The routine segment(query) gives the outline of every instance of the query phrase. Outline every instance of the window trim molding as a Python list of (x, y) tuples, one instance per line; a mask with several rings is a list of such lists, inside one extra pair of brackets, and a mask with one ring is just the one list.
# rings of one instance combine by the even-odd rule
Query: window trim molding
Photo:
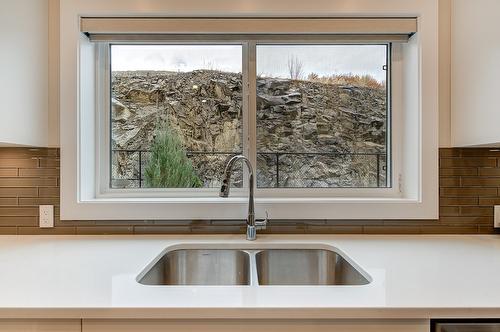
[[(89, 48), (88, 40), (80, 34), (78, 24), (78, 13), (80, 9), (62, 5), (61, 12), (61, 78), (69, 83), (61, 85), (61, 160), (61, 220), (117, 220), (124, 219), (133, 220), (156, 219), (244, 219), (247, 201), (245, 197), (232, 197), (228, 199), (215, 198), (172, 198), (167, 200), (160, 198), (99, 198), (90, 194), (97, 185), (86, 181), (89, 175), (95, 175), (95, 167), (91, 170), (87, 169), (88, 161), (93, 160), (88, 153), (94, 148), (93, 140), (86, 136), (84, 141), (81, 135), (90, 129), (85, 127), (94, 119), (88, 113), (89, 103), (84, 100), (86, 95), (94, 93), (79, 80), (86, 75), (84, 66), (81, 61), (82, 48)], [(434, 219), (438, 217), (437, 180), (437, 85), (434, 81), (437, 77), (437, 54), (433, 46), (438, 42), (432, 27), (436, 24), (427, 20), (428, 24), (419, 28), (419, 33), (412, 38), (414, 56), (419, 65), (415, 72), (419, 79), (417, 95), (413, 94), (407, 103), (413, 102), (418, 114), (412, 114), (418, 122), (413, 134), (418, 144), (418, 160), (421, 162), (413, 186), (418, 188), (418, 195), (398, 199), (390, 198), (364, 198), (360, 199), (344, 198), (256, 198), (256, 211), (258, 216), (263, 215), (264, 210), (268, 210), (272, 219)], [(181, 212), (187, 209), (193, 212), (188, 216)], [(402, 92), (408, 98), (408, 88)], [(422, 132), (422, 128), (426, 128), (426, 136)], [(425, 105), (427, 112), (422, 112)], [(80, 162), (90, 157), (85, 163)]]
[(365, 35), (382, 34), (398, 36), (410, 36), (417, 32), (417, 17), (249, 17), (134, 17), (103, 17), (81, 16), (80, 21), (81, 31), (91, 37), (102, 35), (131, 34), (243, 34), (259, 35), (264, 34), (339, 34), (360, 34)]

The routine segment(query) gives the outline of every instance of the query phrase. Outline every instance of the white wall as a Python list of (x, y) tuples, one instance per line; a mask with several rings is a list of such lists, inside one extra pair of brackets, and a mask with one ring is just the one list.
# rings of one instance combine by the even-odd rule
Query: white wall
[(440, 147), (451, 147), (451, 65), (450, 61), (451, 53), (451, 2), (454, 0), (439, 0), (439, 33), (438, 37), (439, 47), (439, 126), (439, 139)]
[(500, 25), (500, 0), (453, 0), (452, 5), (452, 114), (451, 120), (452, 126), (452, 146), (472, 146), (485, 145), (494, 146), (500, 144), (500, 43), (499, 39)]
[(49, 71), (48, 82), (49, 89), (48, 94), (48, 146), (53, 147), (59, 147), (59, 119), (60, 115), (59, 112), (60, 96), (59, 92), (60, 88), (60, 38), (59, 39), (60, 31), (60, 10), (60, 0), (48, 0), (49, 11), (48, 34), (48, 53), (49, 58), (48, 67)]
[(47, 146), (48, 142), (48, 6), (48, 0), (1, 0), (0, 5), (0, 30), (2, 34), (0, 53), (0, 145), (10, 145)]

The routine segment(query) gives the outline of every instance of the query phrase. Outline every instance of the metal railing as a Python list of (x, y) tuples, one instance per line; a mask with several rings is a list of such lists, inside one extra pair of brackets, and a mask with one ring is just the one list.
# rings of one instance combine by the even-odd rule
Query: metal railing
[[(388, 175), (386, 157), (386, 153), (335, 153), (313, 152), (259, 152), (257, 155), (257, 176), (259, 179), (259, 172), (263, 172), (264, 167), (267, 171), (267, 185), (263, 185), (259, 184), (259, 187), (272, 187), (276, 188), (295, 187), (315, 187), (310, 185), (294, 186), (287, 185), (286, 182), (291, 178), (295, 178), (296, 182), (307, 177), (308, 167), (305, 161), (309, 159), (309, 164), (330, 158), (337, 162), (343, 159), (352, 162), (358, 158), (358, 164), (368, 165), (369, 175), (375, 173), (376, 180), (375, 184), (370, 186), (366, 185), (350, 186), (348, 187), (386, 187)], [(112, 159), (115, 154), (134, 156), (130, 158), (135, 166), (128, 165), (128, 171), (118, 177), (113, 177), (113, 170), (111, 170), (111, 179), (113, 188), (113, 181), (119, 180), (132, 181), (137, 181), (139, 189), (144, 187), (144, 169), (149, 158), (148, 155), (151, 151), (144, 149), (111, 149)], [(203, 156), (207, 157), (212, 156), (219, 158), (220, 170), (221, 174), (225, 163), (228, 158), (237, 154), (236, 152), (203, 152), (189, 151), (185, 154), (190, 158), (198, 156)], [(346, 170), (346, 173), (352, 172), (356, 173), (357, 169), (353, 168)], [(273, 168), (272, 174), (268, 171)], [(267, 166), (262, 165), (263, 161)], [(271, 186), (269, 183), (275, 183)]]
[[(276, 188), (285, 187), (290, 187), (281, 183), (284, 178), (288, 178), (292, 174), (297, 175), (298, 172), (299, 174), (298, 178), (305, 177), (307, 172), (300, 172), (296, 170), (301, 168), (296, 165), (303, 162), (305, 162), (306, 158), (317, 162), (319, 158), (344, 159), (351, 159), (351, 161), (357, 158), (360, 159), (374, 159), (374, 165), (376, 177), (376, 187), (386, 187), (387, 172), (386, 159), (386, 153), (335, 153), (313, 152), (302, 152), (298, 153), (294, 152), (257, 152), (257, 158), (269, 157), (273, 160), (275, 168), (274, 175), (275, 179), (274, 183)], [(288, 168), (288, 173), (284, 160), (286, 157), (291, 164)], [(306, 170), (313, 166), (311, 162), (308, 164), (304, 164)], [(297, 186), (300, 187), (315, 187), (313, 186)], [(294, 157), (294, 161), (289, 161)], [(284, 172), (286, 176), (282, 176)]]

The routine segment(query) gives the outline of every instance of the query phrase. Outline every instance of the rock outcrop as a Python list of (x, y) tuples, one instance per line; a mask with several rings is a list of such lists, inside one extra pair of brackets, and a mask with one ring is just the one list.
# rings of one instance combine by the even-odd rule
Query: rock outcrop
[[(279, 185), (295, 187), (375, 186), (385, 183), (385, 175), (380, 170), (385, 166), (385, 156), (380, 157), (377, 167), (377, 153), (385, 154), (386, 136), (386, 91), (382, 89), (273, 78), (259, 78), (257, 82), (257, 111), (258, 182), (260, 186), (276, 187), (277, 161), (279, 165)], [(166, 121), (181, 135), (186, 150), (195, 153), (191, 158), (206, 186), (217, 186), (227, 155), (218, 153), (236, 153), (242, 151), (242, 74), (203, 70), (183, 73), (163, 72), (113, 72), (112, 127), (112, 145), (115, 150), (147, 150), (154, 138), (153, 132), (159, 123)], [(138, 152), (114, 152), (113, 165), (113, 177), (119, 179), (130, 179), (139, 177)], [(114, 186), (137, 186), (137, 181), (116, 180)], [(147, 151), (141, 159), (143, 164), (147, 161)], [(236, 183), (241, 184), (241, 174)]]

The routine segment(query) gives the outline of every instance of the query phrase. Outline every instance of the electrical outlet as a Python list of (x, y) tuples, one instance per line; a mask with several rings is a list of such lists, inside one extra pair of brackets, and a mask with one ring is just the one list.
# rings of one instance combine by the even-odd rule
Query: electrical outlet
[(50, 228), (54, 227), (54, 206), (52, 205), (40, 205), (39, 208), (39, 227), (42, 228)]
[(500, 228), (500, 206), (495, 206), (494, 209), (494, 227), (496, 228)]

